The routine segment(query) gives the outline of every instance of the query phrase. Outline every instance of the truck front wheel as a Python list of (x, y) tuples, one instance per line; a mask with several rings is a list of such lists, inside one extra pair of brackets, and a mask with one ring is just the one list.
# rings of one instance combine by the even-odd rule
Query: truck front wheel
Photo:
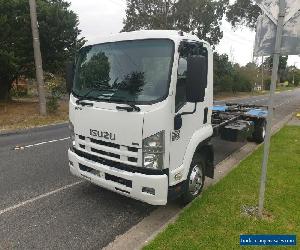
[(197, 197), (202, 191), (204, 185), (205, 177), (205, 162), (206, 162), (203, 156), (199, 155), (195, 155), (192, 161), (187, 179), (186, 181), (184, 193), (183, 192), (182, 198), (183, 204), (187, 204), (189, 203)]

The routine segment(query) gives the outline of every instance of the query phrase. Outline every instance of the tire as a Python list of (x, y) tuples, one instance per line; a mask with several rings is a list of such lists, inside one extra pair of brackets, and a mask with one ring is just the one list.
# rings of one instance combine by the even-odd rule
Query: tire
[(262, 143), (264, 141), (266, 133), (266, 121), (264, 120), (259, 120), (255, 123), (258, 123), (255, 125), (255, 129), (253, 134), (253, 138), (256, 143)]
[(198, 196), (200, 195), (203, 189), (205, 178), (205, 171), (206, 163), (205, 158), (201, 155), (195, 155), (192, 161), (186, 182), (184, 192), (181, 198), (182, 198), (182, 203), (185, 205), (189, 203), (193, 200)]

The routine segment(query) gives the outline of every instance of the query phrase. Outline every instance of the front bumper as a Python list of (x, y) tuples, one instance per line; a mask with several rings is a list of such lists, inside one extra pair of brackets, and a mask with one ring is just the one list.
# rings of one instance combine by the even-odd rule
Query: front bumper
[(97, 185), (118, 193), (147, 203), (153, 205), (166, 205), (168, 197), (168, 177), (166, 174), (160, 175), (147, 175), (139, 173), (133, 173), (111, 167), (89, 160), (79, 156), (74, 151), (68, 150), (70, 172), (74, 175), (83, 178)]

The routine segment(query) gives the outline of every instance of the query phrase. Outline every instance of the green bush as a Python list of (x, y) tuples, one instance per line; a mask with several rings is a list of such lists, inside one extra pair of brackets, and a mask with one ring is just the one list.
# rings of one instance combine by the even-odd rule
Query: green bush
[(47, 109), (48, 113), (53, 114), (51, 113), (56, 113), (59, 107), (59, 99), (52, 97), (47, 97)]
[(11, 87), (10, 95), (11, 97), (15, 97), (17, 98), (22, 97), (26, 97), (28, 94), (28, 90), (27, 85), (13, 85), (12, 89)]
[(60, 79), (51, 74), (48, 74), (45, 80), (48, 92), (47, 99), (47, 111), (50, 113), (56, 113), (59, 107), (59, 102), (63, 94), (64, 94), (64, 90), (63, 85)]

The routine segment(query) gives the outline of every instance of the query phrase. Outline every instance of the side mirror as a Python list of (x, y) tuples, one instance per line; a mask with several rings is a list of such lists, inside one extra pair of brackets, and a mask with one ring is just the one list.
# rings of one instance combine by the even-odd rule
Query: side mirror
[(180, 130), (182, 126), (182, 118), (181, 114), (177, 114), (174, 119), (174, 130)]
[(207, 58), (203, 56), (199, 55), (195, 56), (192, 56), (188, 57), (187, 64), (187, 102), (192, 102), (196, 103), (199, 102), (203, 102), (205, 97), (205, 90), (207, 86), (208, 67)]
[(73, 63), (67, 63), (66, 66), (66, 76), (65, 74), (66, 84), (67, 92), (70, 94), (73, 87), (74, 73), (74, 67), (75, 67)]

